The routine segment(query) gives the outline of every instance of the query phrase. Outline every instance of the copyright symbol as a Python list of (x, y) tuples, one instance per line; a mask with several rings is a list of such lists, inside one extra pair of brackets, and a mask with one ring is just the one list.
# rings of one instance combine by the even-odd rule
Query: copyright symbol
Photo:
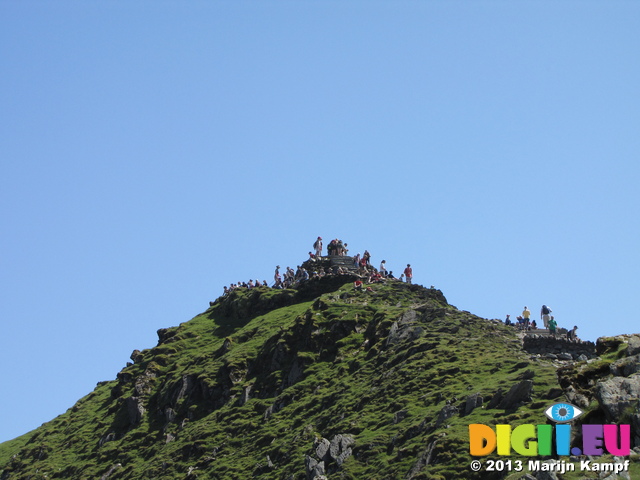
[(482, 464), (481, 462), (477, 460), (473, 460), (470, 465), (472, 471), (476, 472), (481, 470), (482, 466)]

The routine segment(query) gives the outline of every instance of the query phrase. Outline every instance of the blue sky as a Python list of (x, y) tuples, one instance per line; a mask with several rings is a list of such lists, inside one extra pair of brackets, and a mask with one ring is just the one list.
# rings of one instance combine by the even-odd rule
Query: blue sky
[(154, 347), (157, 329), (180, 324), (206, 309), (230, 282), (272, 278), (275, 264), (294, 267), (303, 261), (317, 235), (348, 241), (352, 254), (368, 249), (376, 266), (383, 258), (396, 273), (411, 262), (416, 283), (440, 288), (451, 304), (489, 319), (518, 315), (527, 304), (537, 316), (543, 302), (551, 306), (560, 326), (578, 325), (581, 338), (638, 332), (634, 316), (640, 266), (637, 186), (640, 119), (639, 2), (588, 2), (429, 1), (383, 2), (38, 2), (0, 1), (0, 217), (2, 224), (0, 267), (0, 371), (5, 386), (0, 401), (0, 442), (21, 435), (62, 413), (101, 381), (113, 379), (134, 350)]

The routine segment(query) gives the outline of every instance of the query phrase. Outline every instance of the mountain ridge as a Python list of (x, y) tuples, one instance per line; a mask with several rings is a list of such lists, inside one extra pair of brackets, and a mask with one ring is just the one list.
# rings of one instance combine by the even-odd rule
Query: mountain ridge
[[(467, 440), (468, 423), (544, 423), (543, 406), (565, 398), (569, 387), (589, 401), (596, 394), (574, 379), (580, 374), (569, 369), (589, 368), (590, 362), (567, 361), (526, 352), (516, 329), (454, 308), (439, 290), (395, 281), (373, 284), (363, 291), (354, 290), (352, 275), (339, 275), (307, 280), (294, 289), (238, 289), (216, 300), (208, 310), (176, 327), (159, 329), (156, 347), (131, 353), (132, 361), (111, 381), (102, 382), (64, 414), (22, 437), (0, 445), (0, 480), (35, 478), (146, 478), (223, 479), (231, 478), (334, 479), (504, 478), (503, 473), (471, 472)], [(606, 368), (623, 356), (625, 342), (611, 340), (599, 353), (611, 357), (595, 370), (603, 377)], [(563, 387), (557, 382), (559, 366), (566, 368)]]

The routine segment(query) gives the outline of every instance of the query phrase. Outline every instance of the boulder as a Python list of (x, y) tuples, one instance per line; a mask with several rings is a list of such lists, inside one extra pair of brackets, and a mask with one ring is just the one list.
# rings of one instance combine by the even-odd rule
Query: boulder
[(629, 339), (628, 344), (627, 355), (629, 356), (633, 356), (639, 354), (640, 354), (640, 336), (636, 335), (632, 335)]
[(478, 393), (476, 393), (468, 396), (465, 405), (465, 410), (464, 414), (467, 415), (471, 413), (474, 409), (482, 406), (483, 402), (483, 397)]
[(576, 391), (573, 385), (569, 385), (565, 390), (565, 394), (568, 401), (574, 405), (583, 408), (587, 408), (590, 402), (588, 398), (584, 395)]
[(419, 314), (414, 310), (409, 310), (402, 315), (392, 326), (385, 343), (385, 347), (391, 346), (406, 342), (412, 342), (421, 337), (424, 333), (424, 329), (418, 324)]
[(628, 377), (616, 377), (606, 381), (600, 382), (596, 385), (595, 394), (597, 399), (605, 413), (607, 421), (615, 423), (620, 422), (623, 414), (627, 413), (636, 408), (640, 397), (640, 374), (635, 374)]
[(504, 398), (504, 395), (501, 388), (499, 388), (488, 403), (486, 408), (489, 409), (497, 408)]
[(530, 402), (533, 389), (533, 382), (530, 380), (523, 380), (513, 386), (505, 396), (498, 407), (507, 410), (514, 409), (524, 403)]
[(315, 452), (316, 453), (316, 457), (321, 460), (324, 460), (329, 450), (330, 444), (330, 443), (327, 439), (323, 438), (318, 442)]
[(640, 373), (640, 353), (635, 355), (629, 356), (616, 361), (610, 365), (610, 369), (612, 374), (616, 376), (622, 376), (627, 377), (636, 373)]
[(143, 417), (145, 412), (145, 409), (140, 398), (132, 396), (126, 399), (125, 404), (130, 424), (135, 425), (139, 423)]
[(452, 405), (445, 405), (439, 413), (435, 426), (438, 427), (448, 419), (459, 413), (458, 408)]
[[(332, 459), (338, 461), (338, 458), (342, 456), (342, 452), (343, 453), (349, 450), (349, 457), (351, 453), (351, 449), (349, 447), (355, 443), (355, 439), (350, 435), (343, 435), (339, 434), (334, 437), (330, 443), (329, 450), (329, 454)], [(340, 466), (346, 458), (345, 456), (339, 464)]]

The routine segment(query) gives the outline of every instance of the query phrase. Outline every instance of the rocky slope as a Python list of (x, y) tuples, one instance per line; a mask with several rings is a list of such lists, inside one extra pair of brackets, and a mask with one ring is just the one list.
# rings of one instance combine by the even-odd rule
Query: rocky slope
[[(586, 419), (620, 422), (621, 415), (633, 425), (635, 446), (640, 444), (638, 361), (638, 337), (631, 336), (599, 341), (597, 354), (526, 351), (516, 330), (450, 306), (440, 291), (397, 282), (373, 285), (371, 291), (355, 292), (349, 275), (310, 280), (296, 290), (258, 289), (237, 291), (216, 301), (206, 312), (177, 327), (158, 330), (158, 346), (131, 354), (132, 361), (111, 381), (103, 382), (64, 414), (32, 432), (0, 446), (0, 479), (276, 479), (486, 479), (507, 477), (501, 472), (471, 472), (467, 428), (472, 423), (545, 424), (544, 408), (566, 399), (587, 410)], [(527, 341), (536, 348), (550, 348), (537, 341)], [(566, 475), (557, 478), (598, 478)]]

